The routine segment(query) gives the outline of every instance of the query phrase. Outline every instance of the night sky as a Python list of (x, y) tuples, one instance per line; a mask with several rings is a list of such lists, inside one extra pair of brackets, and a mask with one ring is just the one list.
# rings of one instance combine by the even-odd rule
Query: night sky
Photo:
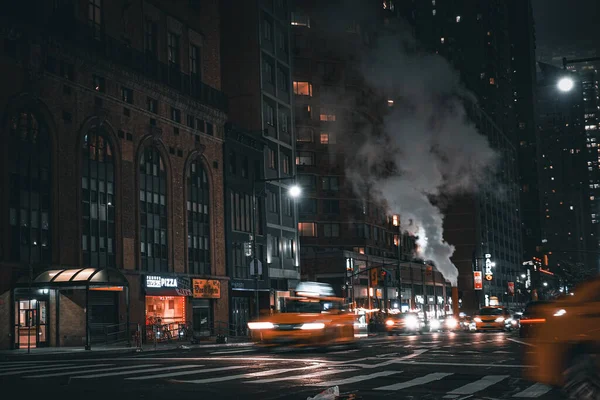
[(552, 53), (571, 53), (569, 54), (554, 54), (561, 56), (582, 56), (593, 50), (600, 56), (600, 30), (598, 26), (597, 17), (600, 13), (600, 0), (532, 0), (533, 4), (536, 27), (536, 38), (538, 50), (538, 57), (547, 58)]

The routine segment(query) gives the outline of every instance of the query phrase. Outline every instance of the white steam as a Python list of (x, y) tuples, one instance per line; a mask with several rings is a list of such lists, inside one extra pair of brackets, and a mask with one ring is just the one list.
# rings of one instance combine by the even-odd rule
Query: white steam
[(347, 176), (363, 190), (367, 186), (371, 196), (378, 196), (387, 203), (390, 212), (400, 215), (403, 229), (418, 236), (419, 257), (427, 261), (432, 261), (436, 267), (453, 286), (457, 285), (458, 271), (450, 260), (455, 248), (444, 240), (443, 222), (444, 216), (435, 200), (452, 195), (475, 191), (484, 184), (497, 159), (486, 138), (480, 134), (467, 116), (462, 102), (470, 96), (462, 86), (457, 72), (442, 58), (436, 55), (405, 52), (403, 45), (408, 41), (392, 37), (379, 40), (376, 50), (366, 58), (369, 62), (362, 70), (367, 81), (375, 90), (395, 101), (383, 123), (383, 132), (365, 134), (364, 142), (358, 146), (352, 164), (347, 167)]

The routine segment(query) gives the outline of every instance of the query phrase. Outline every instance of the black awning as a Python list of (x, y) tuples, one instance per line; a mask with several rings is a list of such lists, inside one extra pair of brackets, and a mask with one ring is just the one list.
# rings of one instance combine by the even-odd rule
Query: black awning
[(128, 282), (125, 276), (119, 269), (113, 268), (75, 268), (71, 269), (55, 269), (44, 271), (39, 274), (30, 282), (27, 279), (17, 282), (16, 287), (23, 288), (31, 287), (34, 288), (63, 288), (86, 287), (128, 286)]

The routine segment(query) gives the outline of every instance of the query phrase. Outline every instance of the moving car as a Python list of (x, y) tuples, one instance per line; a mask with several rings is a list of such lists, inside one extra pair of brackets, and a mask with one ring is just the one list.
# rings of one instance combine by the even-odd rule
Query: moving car
[(385, 329), (388, 334), (389, 335), (405, 333), (422, 333), (424, 326), (423, 322), (421, 321), (416, 313), (402, 313), (400, 314), (393, 314), (388, 317), (385, 322)]
[(259, 347), (276, 347), (280, 346), (299, 347), (324, 347), (332, 345), (351, 344), (355, 343), (355, 315), (347, 310), (344, 306), (344, 299), (331, 296), (333, 290), (329, 288), (324, 288), (322, 284), (313, 285), (305, 284), (297, 286), (297, 297), (286, 298), (282, 311), (260, 320), (247, 323), (253, 340)]
[(520, 319), (519, 336), (522, 338), (533, 337), (540, 324), (547, 322), (545, 316), (543, 312), (543, 306), (551, 302), (548, 301), (534, 301), (527, 304), (525, 309)]
[(548, 385), (560, 386), (570, 399), (588, 400), (600, 398), (600, 370), (598, 360), (598, 355), (600, 351), (600, 279), (596, 278), (583, 284), (574, 291), (574, 295), (570, 295), (553, 302), (548, 302), (536, 305), (536, 314), (544, 316), (545, 322), (537, 325), (531, 340), (533, 346), (526, 353), (526, 363), (534, 367), (525, 369), (526, 378)]
[(475, 331), (483, 331), (496, 330), (505, 331), (506, 327), (505, 323), (506, 319), (510, 318), (510, 315), (505, 307), (499, 306), (490, 306), (488, 307), (484, 307), (480, 309), (473, 319), (475, 323)]

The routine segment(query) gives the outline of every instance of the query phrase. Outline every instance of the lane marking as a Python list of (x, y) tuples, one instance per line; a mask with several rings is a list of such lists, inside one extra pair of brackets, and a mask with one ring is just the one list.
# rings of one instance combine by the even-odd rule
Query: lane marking
[(267, 379), (265, 379), (254, 381), (249, 381), (245, 383), (259, 384), (276, 382), (290, 380), (308, 379), (317, 378), (323, 376), (341, 373), (346, 372), (352, 372), (360, 370), (358, 369), (349, 369), (345, 370), (332, 370), (322, 371), (315, 373), (296, 376)]
[(58, 364), (36, 365), (21, 366), (15, 367), (9, 367), (0, 369), (0, 376), (5, 373), (10, 372), (16, 372), (23, 371), (40, 368), (62, 367), (69, 366), (73, 364), (66, 364), (62, 363), (64, 364)]
[(394, 391), (404, 389), (411, 387), (422, 385), (443, 379), (448, 376), (454, 375), (452, 373), (432, 373), (427, 375), (404, 382), (394, 384), (380, 387), (373, 389), (377, 390)]
[[(37, 369), (30, 369), (22, 371), (7, 372), (0, 374), (0, 376), (8, 376), (28, 373), (39, 373), (48, 372), (49, 369), (53, 371), (54, 367), (48, 366), (41, 367)], [(114, 364), (97, 364), (95, 365), (84, 365), (70, 366), (56, 367), (57, 370), (61, 370), (63, 371), (68, 370), (79, 369), (89, 367), (106, 367)]]
[(475, 367), (498, 368), (533, 368), (536, 366), (528, 365), (523, 365), (501, 364), (486, 364), (464, 363), (449, 363), (433, 362), (411, 361), (396, 360), (395, 363), (399, 364), (416, 365), (425, 365), (448, 366), (458, 366)]
[(401, 373), (404, 371), (384, 371), (366, 375), (360, 375), (336, 381), (314, 383), (306, 385), (308, 386), (338, 386), (360, 382), (368, 380), (392, 375)]
[(428, 349), (419, 349), (421, 350), (416, 350), (411, 354), (407, 356), (401, 357), (401, 359), (411, 359), (417, 357), (422, 354), (428, 351)]
[(340, 363), (340, 361), (326, 360), (321, 359), (287, 358), (254, 357), (177, 357), (153, 357), (141, 358), (131, 357), (129, 358), (105, 359), (116, 361), (122, 360), (133, 361), (206, 361), (243, 361), (254, 362), (277, 361), (309, 363), (311, 362), (316, 363), (328, 363), (335, 364)]
[(545, 394), (552, 390), (552, 387), (541, 383), (535, 383), (526, 389), (512, 396), (514, 398), (535, 398), (540, 397)]
[(231, 354), (238, 353), (253, 352), (256, 350), (254, 349), (241, 349), (243, 350), (239, 350), (221, 351), (213, 352), (209, 353), (212, 355), (221, 354)]
[(215, 372), (230, 370), (244, 368), (247, 366), (231, 366), (229, 367), (224, 367), (205, 369), (201, 369), (189, 371), (177, 372), (158, 374), (147, 376), (138, 377), (126, 378), (126, 380), (145, 380), (161, 378), (167, 378), (177, 376), (191, 375), (204, 373)]
[(112, 376), (131, 375), (141, 373), (155, 372), (175, 370), (183, 369), (187, 369), (199, 367), (203, 367), (203, 365), (182, 365), (178, 366), (166, 367), (164, 366), (155, 368), (127, 371), (112, 372), (95, 374), (90, 375), (73, 377), (73, 379), (88, 379), (106, 377)]
[(536, 346), (530, 343), (529, 343), (512, 338), (506, 338), (509, 340), (513, 342), (528, 346), (532, 347), (536, 347)]
[(64, 372), (47, 374), (28, 376), (23, 377), (28, 379), (35, 378), (42, 378), (62, 376), (71, 375), (78, 375), (91, 373), (96, 372), (107, 372), (112, 371), (133, 369), (137, 368), (152, 367), (159, 366), (159, 364), (144, 364), (146, 365), (122, 366), (124, 367), (107, 368), (95, 369), (84, 371)]
[(283, 373), (297, 371), (302, 370), (319, 368), (323, 366), (322, 364), (321, 364), (300, 368), (291, 368), (268, 370), (259, 372), (225, 376), (220, 377), (203, 379), (193, 380), (178, 380), (177, 382), (185, 383), (200, 384), (213, 383), (217, 382), (221, 382), (238, 379), (242, 379), (265, 376), (282, 374)]
[(509, 377), (509, 375), (488, 375), (474, 382), (469, 383), (461, 387), (448, 392), (448, 394), (453, 394), (464, 395), (473, 394), (477, 392), (485, 389), (496, 384)]

